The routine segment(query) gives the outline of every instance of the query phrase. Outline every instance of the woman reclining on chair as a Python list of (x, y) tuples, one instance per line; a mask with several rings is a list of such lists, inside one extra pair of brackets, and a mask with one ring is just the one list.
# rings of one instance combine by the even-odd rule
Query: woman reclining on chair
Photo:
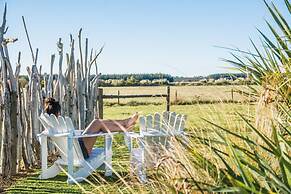
[[(130, 117), (126, 119), (120, 120), (105, 120), (96, 118), (89, 124), (82, 134), (95, 134), (99, 132), (122, 132), (130, 130), (135, 124), (137, 119), (138, 119), (138, 114), (136, 113)], [(83, 155), (85, 159), (88, 158), (96, 141), (97, 137), (83, 137), (85, 138), (80, 138), (78, 139)], [(47, 98), (45, 101), (45, 107), (44, 111), (48, 114), (54, 114), (57, 118), (61, 113), (61, 107), (58, 101), (57, 101), (53, 98)]]

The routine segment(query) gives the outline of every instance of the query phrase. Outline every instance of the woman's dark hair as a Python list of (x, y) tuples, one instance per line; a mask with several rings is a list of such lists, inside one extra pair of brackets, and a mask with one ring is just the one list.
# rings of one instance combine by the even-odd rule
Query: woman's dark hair
[(49, 114), (53, 114), (57, 116), (61, 113), (61, 107), (58, 101), (57, 101), (53, 98), (46, 98), (45, 101), (45, 106), (44, 111)]

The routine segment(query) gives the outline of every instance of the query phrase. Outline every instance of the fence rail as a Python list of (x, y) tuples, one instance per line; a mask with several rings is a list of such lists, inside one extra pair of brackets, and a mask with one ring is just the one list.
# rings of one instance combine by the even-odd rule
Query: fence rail
[(152, 97), (166, 97), (169, 95), (165, 94), (145, 94), (141, 95), (103, 95), (103, 99), (107, 99), (122, 98), (137, 98)]

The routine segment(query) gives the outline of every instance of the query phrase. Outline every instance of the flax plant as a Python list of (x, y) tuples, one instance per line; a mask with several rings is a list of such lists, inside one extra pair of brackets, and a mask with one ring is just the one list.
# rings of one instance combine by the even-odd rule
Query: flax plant
[(251, 91), (259, 98), (258, 101), (255, 121), (237, 112), (237, 116), (244, 121), (244, 130), (235, 131), (218, 125), (208, 120), (204, 121), (213, 126), (206, 133), (189, 132), (189, 141), (186, 143), (182, 141), (176, 141), (174, 145), (175, 149), (168, 152), (167, 159), (162, 160), (156, 175), (157, 183), (167, 186), (172, 193), (214, 192), (257, 193), (291, 193), (291, 84), (291, 53), (290, 49), (291, 33), (287, 18), (290, 18), (291, 12), (291, 6), (289, 0), (284, 1), (288, 15), (286, 18), (273, 3), (264, 2), (276, 26), (267, 21), (265, 21), (274, 38), (267, 37), (262, 31), (258, 30), (262, 38), (262, 49), (251, 40), (255, 53), (240, 51), (233, 54), (234, 60), (225, 60), (235, 66), (235, 68), (248, 75), (250, 79), (260, 86), (261, 90), (256, 90), (250, 86)]
[(262, 38), (262, 47), (261, 51), (258, 46), (252, 41), (251, 42), (255, 51), (254, 53), (246, 52), (248, 55), (241, 56), (242, 51), (238, 55), (233, 53), (234, 60), (225, 60), (234, 65), (239, 70), (247, 74), (256, 84), (261, 86), (262, 90), (258, 91), (255, 91), (259, 97), (259, 102), (257, 108), (256, 126), (267, 135), (270, 135), (272, 130), (272, 125), (273, 119), (280, 119), (280, 112), (277, 103), (284, 104), (289, 110), (291, 105), (291, 52), (290, 50), (291, 34), (290, 28), (288, 22), (290, 18), (290, 4), (289, 0), (285, 0), (288, 16), (284, 17), (277, 7), (272, 3), (269, 4), (264, 1), (266, 6), (272, 17), (276, 26), (273, 26), (270, 22), (265, 21), (273, 36), (273, 39), (266, 36), (262, 31), (258, 30), (258, 31)]

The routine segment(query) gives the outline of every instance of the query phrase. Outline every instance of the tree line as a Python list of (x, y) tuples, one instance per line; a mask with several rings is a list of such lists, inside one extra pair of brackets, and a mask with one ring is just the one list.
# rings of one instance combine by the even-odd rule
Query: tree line
[[(104, 74), (100, 76), (100, 86), (155, 86), (172, 84), (181, 85), (186, 84), (184, 83), (198, 84), (206, 82), (211, 84), (215, 81), (219, 81), (223, 86), (225, 82), (227, 85), (232, 83), (229, 82), (237, 80), (236, 82), (241, 83), (237, 81), (247, 79), (247, 75), (243, 73), (220, 73), (212, 74), (205, 76), (197, 76), (189, 77), (177, 76), (173, 76), (169, 74), (157, 73), (142, 73), (140, 74)], [(28, 82), (29, 79), (27, 75), (20, 75), (20, 81), (21, 86), (25, 86)], [(55, 74), (53, 76), (53, 80), (57, 80), (59, 75)], [(89, 79), (93, 79), (95, 75), (91, 75)], [(44, 74), (43, 76), (49, 76)], [(226, 81), (220, 81), (224, 79)]]

